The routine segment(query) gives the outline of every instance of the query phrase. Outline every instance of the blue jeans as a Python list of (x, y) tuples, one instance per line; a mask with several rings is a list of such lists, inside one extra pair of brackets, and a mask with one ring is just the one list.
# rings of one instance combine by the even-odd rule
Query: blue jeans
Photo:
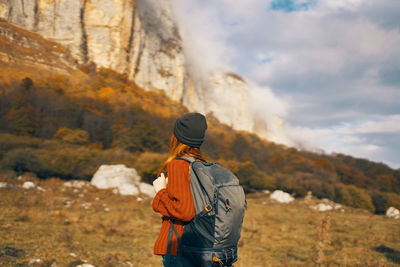
[[(195, 266), (185, 258), (182, 256), (170, 256), (170, 266), (168, 267), (190, 267)], [(167, 258), (166, 256), (162, 256), (162, 258), (163, 266), (167, 266)]]

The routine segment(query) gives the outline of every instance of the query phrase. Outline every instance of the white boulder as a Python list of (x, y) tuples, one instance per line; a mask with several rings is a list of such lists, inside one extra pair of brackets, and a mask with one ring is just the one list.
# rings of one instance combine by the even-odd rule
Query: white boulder
[(270, 196), (270, 198), (277, 201), (281, 203), (288, 203), (294, 201), (294, 198), (289, 194), (280, 190), (275, 190)]
[(335, 210), (342, 209), (343, 206), (339, 204), (335, 203), (333, 207)]
[(5, 182), (0, 182), (0, 188), (7, 188), (8, 186), (9, 185)]
[(145, 183), (143, 183), (143, 182), (139, 184), (139, 188), (140, 192), (150, 197), (154, 197), (155, 195), (156, 194), (152, 185)]
[(148, 185), (144, 183), (141, 183), (141, 178), (137, 172), (134, 168), (128, 168), (122, 164), (116, 165), (102, 165), (97, 171), (94, 175), (90, 183), (98, 188), (104, 189), (113, 188), (113, 193), (118, 193), (122, 195), (133, 195), (137, 196), (141, 193), (146, 195), (150, 197), (154, 197), (154, 191), (151, 185)]
[(388, 218), (399, 219), (400, 219), (400, 211), (397, 209), (393, 207), (389, 207), (390, 208), (386, 211), (386, 215)]
[(42, 191), (46, 191), (45, 189), (39, 186), (38, 186), (32, 182), (31, 181), (27, 181), (21, 186), (25, 189), (29, 189), (36, 188), (38, 190)]
[(33, 182), (29, 181), (27, 181), (21, 186), (25, 189), (31, 189), (36, 187), (36, 186)]
[(29, 265), (34, 265), (42, 263), (42, 260), (40, 259), (32, 259), (29, 261)]
[(328, 211), (333, 209), (334, 208), (330, 205), (328, 204), (320, 203), (316, 205), (311, 207), (313, 210), (322, 211)]
[(86, 181), (78, 180), (70, 180), (72, 181), (65, 182), (64, 185), (65, 187), (78, 188), (80, 188), (78, 189), (85, 187), (83, 186), (89, 185)]
[(125, 184), (116, 188), (118, 190), (117, 192), (122, 195), (135, 195), (135, 196), (139, 194), (139, 191), (137, 186), (132, 184)]

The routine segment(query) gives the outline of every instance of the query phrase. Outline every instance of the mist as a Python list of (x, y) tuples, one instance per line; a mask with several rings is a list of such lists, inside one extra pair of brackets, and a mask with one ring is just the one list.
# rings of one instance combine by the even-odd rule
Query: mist
[[(225, 41), (229, 36), (225, 28), (220, 25), (218, 11), (202, 8), (202, 3), (194, 1), (172, 0), (173, 9), (177, 18), (179, 31), (182, 39), (186, 63), (189, 71), (196, 81), (206, 87), (212, 73), (220, 72), (224, 72), (228, 73), (235, 69), (233, 62), (238, 52), (232, 47), (228, 45)], [(254, 124), (252, 131), (271, 141), (288, 145), (293, 145), (297, 143), (289, 139), (286, 133), (282, 121), (287, 113), (287, 103), (276, 96), (271, 88), (261, 86), (246, 77), (243, 77), (248, 89), (249, 97), (249, 102), (239, 103), (242, 105), (248, 105), (253, 118), (248, 118)], [(222, 103), (229, 101), (230, 96), (225, 95), (221, 102)]]
[[(315, 1), (267, 1), (253, 0), (244, 2), (235, 0), (225, 1), (171, 0), (189, 64), (201, 80), (206, 80), (213, 71), (221, 68), (239, 74), (248, 84), (255, 132), (268, 140), (311, 151), (331, 153), (344, 153), (385, 163), (394, 168), (400, 168), (399, 153), (400, 139), (391, 137), (400, 133), (395, 124), (399, 115), (400, 82), (399, 78), (400, 62), (400, 33), (399, 14), (400, 2), (388, 0), (374, 2), (365, 0)], [(361, 132), (358, 125), (379, 125), (385, 125), (379, 133), (370, 127), (364, 127), (365, 131)]]

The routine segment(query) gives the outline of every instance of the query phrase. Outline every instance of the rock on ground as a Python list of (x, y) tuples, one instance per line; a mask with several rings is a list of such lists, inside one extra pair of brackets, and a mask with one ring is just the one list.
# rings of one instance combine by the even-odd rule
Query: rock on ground
[(154, 197), (154, 191), (151, 185), (146, 184), (141, 182), (141, 178), (137, 172), (134, 168), (128, 168), (122, 164), (116, 165), (102, 165), (97, 171), (94, 175), (90, 183), (98, 188), (104, 189), (113, 188), (113, 193), (118, 193), (122, 195), (133, 195), (137, 196), (141, 193), (146, 195), (150, 197)]
[(66, 187), (78, 188), (80, 189), (84, 187), (84, 186), (91, 185), (85, 181), (77, 180), (73, 180), (71, 181), (65, 182), (64, 185)]
[(25, 189), (30, 189), (35, 188), (41, 191), (46, 191), (45, 189), (39, 186), (38, 186), (32, 182), (31, 181), (27, 181), (21, 186)]
[(311, 207), (313, 209), (319, 211), (328, 211), (333, 209), (333, 207), (331, 205), (322, 203), (320, 203), (316, 205)]
[(151, 184), (143, 183), (143, 182), (139, 184), (139, 186), (140, 192), (148, 196), (153, 197), (155, 196), (155, 192), (153, 186), (149, 185)]
[(399, 219), (400, 219), (400, 211), (397, 209), (393, 207), (389, 207), (387, 211), (386, 210), (386, 215), (388, 218)]
[(294, 198), (289, 194), (280, 190), (275, 190), (270, 196), (270, 198), (277, 201), (281, 203), (288, 203), (294, 201)]
[(21, 186), (25, 189), (29, 189), (37, 187), (36, 186), (33, 182), (27, 181), (28, 182), (23, 182), (25, 183)]

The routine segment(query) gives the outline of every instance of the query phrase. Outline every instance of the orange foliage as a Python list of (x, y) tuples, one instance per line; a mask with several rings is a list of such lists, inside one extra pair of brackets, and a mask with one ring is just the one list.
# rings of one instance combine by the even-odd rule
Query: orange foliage
[(113, 88), (109, 87), (102, 87), (98, 92), (98, 94), (97, 94), (100, 99), (108, 100), (108, 102), (114, 102), (113, 99), (114, 99), (116, 95), (116, 91)]
[(314, 163), (315, 167), (320, 170), (334, 171), (335, 169), (334, 165), (327, 160), (321, 157), (318, 157), (316, 161)]

